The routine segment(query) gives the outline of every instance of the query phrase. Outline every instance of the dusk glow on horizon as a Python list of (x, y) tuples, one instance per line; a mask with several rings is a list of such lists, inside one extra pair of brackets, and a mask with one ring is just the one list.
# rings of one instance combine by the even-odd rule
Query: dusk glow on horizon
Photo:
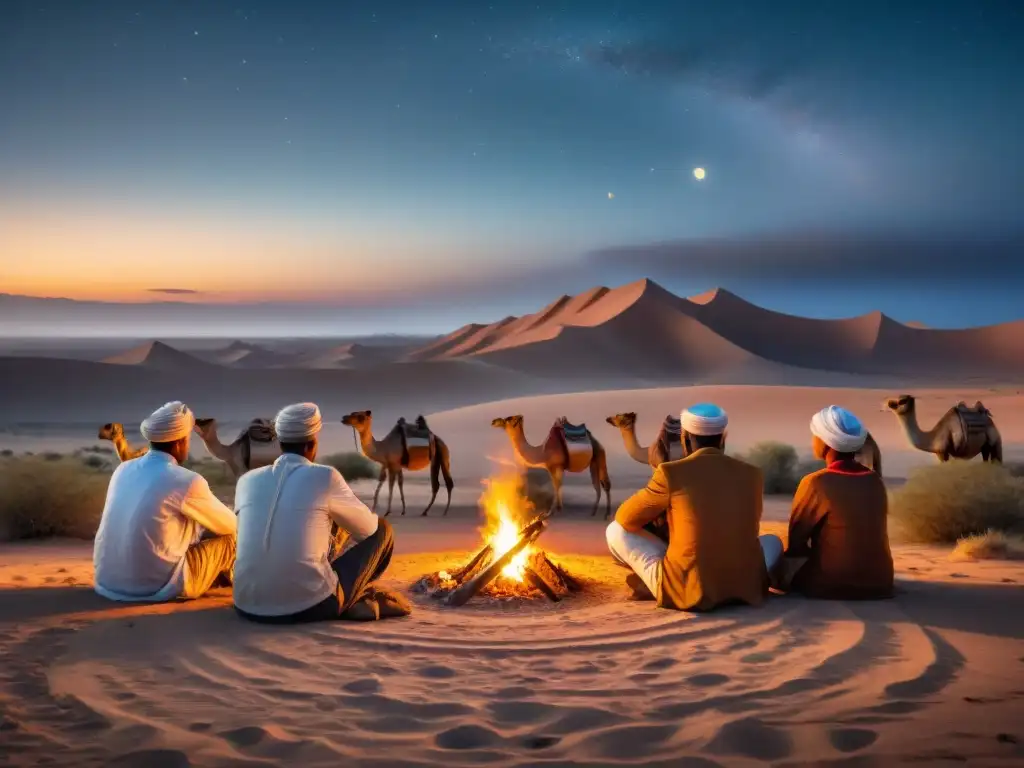
[[(1024, 13), (1012, 3), (853, 4), (645, 2), (348, 5), (331, 2), (181, 5), (180, 3), (8, 3), (0, 18), (0, 293), (121, 302), (391, 301), (405, 290), (481, 297), (483, 288), (531, 307), (552, 270), (566, 276), (559, 291), (646, 276), (627, 267), (608, 274), (588, 268), (590, 254), (606, 249), (819, 231), (927, 233), (946, 227), (971, 235), (1022, 228), (1018, 194), (1024, 156), (1016, 131), (1024, 116), (1020, 35)], [(703, 284), (662, 278), (681, 290), (704, 290)], [(725, 272), (711, 281), (742, 285), (743, 276)]]

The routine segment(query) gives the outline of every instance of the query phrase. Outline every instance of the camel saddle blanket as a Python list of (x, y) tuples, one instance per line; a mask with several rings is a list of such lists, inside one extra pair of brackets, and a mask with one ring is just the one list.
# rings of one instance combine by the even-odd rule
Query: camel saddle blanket
[(593, 447), (589, 431), (585, 424), (576, 425), (569, 423), (565, 417), (561, 417), (554, 423), (550, 434), (560, 441), (567, 458), (567, 470), (577, 472), (589, 465), (593, 455)]
[(433, 458), (434, 441), (432, 433), (427, 424), (424, 417), (420, 414), (412, 425), (403, 417), (399, 418), (397, 425), (402, 441), (402, 466), (409, 466), (409, 452), (416, 449), (428, 451)]
[(246, 468), (251, 469), (271, 464), (280, 456), (280, 448), (277, 442), (277, 437), (273, 422), (267, 419), (256, 418), (240, 432), (239, 439), (243, 443), (243, 458)]
[(953, 435), (954, 444), (959, 448), (965, 448), (969, 446), (983, 444), (987, 436), (988, 427), (993, 423), (990, 411), (979, 401), (972, 407), (967, 406), (965, 402), (960, 401), (951, 410), (956, 412), (960, 429), (958, 434)]
[(658, 434), (657, 439), (661, 454), (665, 457), (665, 461), (675, 461), (683, 458), (683, 447), (681, 433), (681, 423), (679, 418), (667, 415)]

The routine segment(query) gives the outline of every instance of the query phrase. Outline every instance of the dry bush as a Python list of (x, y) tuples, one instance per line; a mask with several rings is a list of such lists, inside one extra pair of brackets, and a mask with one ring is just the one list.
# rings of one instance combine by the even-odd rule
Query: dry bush
[(906, 483), (891, 494), (890, 513), (898, 536), (912, 543), (953, 543), (964, 537), (983, 534), (990, 530), (1010, 534), (1024, 534), (1024, 479), (1015, 477), (1001, 465), (976, 461), (953, 461), (922, 468), (911, 474)]
[(764, 493), (769, 494), (791, 494), (795, 492), (800, 481), (804, 476), (824, 467), (824, 462), (811, 459), (800, 460), (794, 446), (774, 441), (766, 441), (755, 444), (747, 453), (738, 455), (739, 458), (761, 469), (764, 480)]
[(1012, 476), (1019, 478), (1024, 478), (1024, 463), (1020, 462), (1011, 462), (1003, 465)]
[(109, 473), (87, 467), (83, 462), (75, 458), (17, 457), (0, 462), (0, 530), (5, 538), (18, 539), (54, 536), (69, 536), (79, 538), (91, 538), (95, 534), (103, 509), (109, 477)]
[(343, 452), (330, 455), (318, 460), (319, 463), (335, 467), (347, 482), (363, 479), (378, 479), (380, 472), (380, 466), (362, 454), (354, 452)]
[(955, 561), (969, 561), (994, 559), (1005, 560), (1024, 560), (1024, 536), (1008, 535), (996, 530), (989, 530), (983, 534), (967, 536), (959, 539), (949, 559)]

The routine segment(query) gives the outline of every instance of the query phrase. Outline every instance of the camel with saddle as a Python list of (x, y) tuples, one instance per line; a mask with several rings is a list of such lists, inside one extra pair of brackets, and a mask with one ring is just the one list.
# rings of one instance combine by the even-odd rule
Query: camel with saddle
[(453, 485), (450, 468), (450, 452), (445, 442), (430, 429), (424, 417), (420, 414), (412, 424), (403, 417), (398, 419), (394, 427), (380, 441), (374, 438), (372, 430), (372, 412), (368, 410), (354, 412), (342, 417), (341, 423), (354, 429), (357, 434), (362, 452), (368, 458), (381, 465), (378, 485), (375, 490), (372, 509), (376, 510), (379, 495), (386, 477), (389, 492), (386, 516), (391, 513), (394, 487), (397, 480), (402, 508), (402, 515), (406, 515), (406, 504), (404, 496), (404, 471), (419, 471), (429, 467), (432, 494), (429, 502), (421, 516), (426, 516), (436, 500), (442, 475), (447, 492), (447, 501), (443, 515), (449, 512)]
[(281, 454), (273, 422), (268, 419), (256, 418), (243, 428), (231, 443), (223, 444), (219, 438), (216, 418), (198, 418), (195, 424), (195, 430), (211, 455), (226, 463), (233, 475), (237, 478), (249, 470), (273, 464)]
[(1002, 463), (1002, 440), (991, 413), (979, 400), (972, 407), (961, 401), (950, 408), (931, 429), (923, 430), (919, 425), (916, 412), (916, 400), (913, 395), (903, 394), (885, 401), (883, 406), (895, 414), (908, 440), (913, 447), (937, 456), (942, 463), (952, 458), (968, 460), (980, 455), (985, 462)]
[(555, 491), (554, 510), (563, 510), (562, 493), (563, 478), (566, 472), (580, 473), (589, 469), (596, 496), (591, 515), (596, 515), (603, 489), (605, 495), (606, 507), (605, 520), (611, 516), (610, 499), (610, 480), (607, 467), (606, 451), (584, 424), (573, 425), (564, 417), (557, 419), (550, 429), (544, 443), (538, 446), (531, 445), (525, 437), (522, 414), (492, 420), (492, 427), (504, 430), (512, 444), (515, 455), (524, 466), (547, 469)]

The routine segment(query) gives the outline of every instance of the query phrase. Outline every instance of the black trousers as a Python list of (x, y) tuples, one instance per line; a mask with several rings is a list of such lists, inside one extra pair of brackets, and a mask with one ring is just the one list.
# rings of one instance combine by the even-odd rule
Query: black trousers
[(338, 577), (339, 584), (336, 592), (317, 604), (299, 613), (280, 616), (259, 616), (235, 609), (243, 617), (262, 623), (285, 624), (341, 619), (341, 614), (364, 596), (368, 587), (384, 573), (390, 563), (394, 547), (394, 536), (392, 527), (385, 519), (379, 518), (377, 531), (365, 540), (355, 545), (332, 561), (331, 565)]

